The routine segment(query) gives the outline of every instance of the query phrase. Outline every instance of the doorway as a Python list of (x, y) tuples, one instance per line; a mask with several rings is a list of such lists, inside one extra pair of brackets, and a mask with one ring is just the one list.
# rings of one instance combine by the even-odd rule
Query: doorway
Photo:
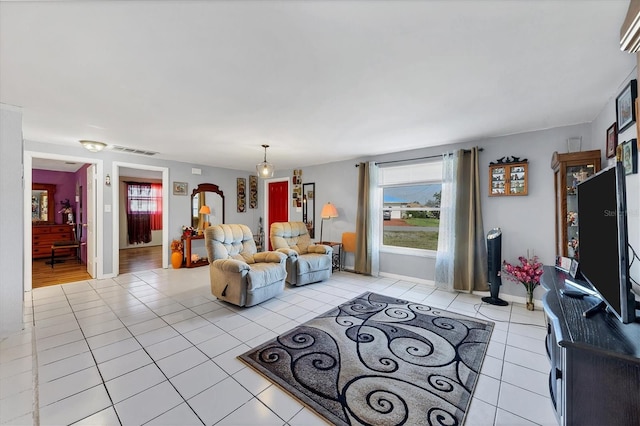
[[(169, 168), (122, 162), (114, 162), (112, 176), (113, 200), (113, 271), (116, 276), (121, 273), (160, 268), (167, 268), (169, 260), (168, 250), (169, 246), (169, 222), (168, 218), (169, 208)], [(142, 246), (138, 248), (127, 248), (121, 251), (121, 247), (128, 246), (126, 230), (122, 231), (122, 225), (126, 226), (126, 207), (123, 200), (124, 187), (121, 183), (121, 177), (151, 181), (158, 181), (162, 183), (162, 234), (159, 238), (163, 244), (154, 246)], [(132, 250), (137, 251), (138, 256), (133, 253), (124, 253)]]
[(285, 222), (289, 221), (289, 207), (290, 199), (289, 192), (290, 182), (288, 177), (282, 178), (265, 180), (264, 187), (265, 200), (264, 213), (266, 227), (265, 232), (267, 243), (267, 250), (272, 250), (269, 237), (272, 222)]
[[(103, 163), (100, 159), (39, 152), (24, 151), (24, 202), (23, 207), (25, 216), (24, 225), (24, 278), (23, 291), (29, 291), (33, 289), (34, 273), (45, 275), (48, 280), (46, 284), (57, 284), (92, 278), (86, 266), (82, 262), (79, 266), (72, 259), (60, 265), (48, 265), (48, 270), (36, 271), (33, 264), (33, 238), (32, 205), (32, 192), (34, 165), (45, 170), (64, 170), (65, 166), (71, 166), (80, 169), (85, 165), (95, 168), (97, 174), (102, 175)], [(102, 255), (102, 249), (95, 241), (102, 241), (103, 225), (102, 216), (95, 214), (95, 208), (90, 221), (92, 233), (87, 233), (87, 239), (90, 234), (90, 242), (96, 247), (95, 258), (99, 259)], [(103, 198), (103, 188), (97, 184), (92, 198), (97, 205), (101, 205)], [(73, 199), (75, 205), (78, 205), (75, 197), (80, 197), (80, 193), (72, 191), (66, 198)], [(94, 274), (96, 278), (103, 278), (103, 268), (100, 264)], [(54, 197), (53, 214), (58, 214), (57, 205), (61, 199)], [(85, 224), (84, 219), (90, 219), (85, 213), (83, 222), (79, 222), (75, 216), (73, 221)], [(81, 226), (81, 233), (88, 227)], [(76, 237), (78, 232), (76, 227)], [(42, 275), (37, 275), (38, 279)]]

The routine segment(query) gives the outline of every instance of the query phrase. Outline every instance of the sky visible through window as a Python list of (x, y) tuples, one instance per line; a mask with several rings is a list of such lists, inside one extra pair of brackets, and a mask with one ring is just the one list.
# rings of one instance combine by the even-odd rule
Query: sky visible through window
[(383, 203), (407, 203), (418, 202), (422, 205), (426, 205), (428, 200), (435, 201), (434, 194), (441, 191), (441, 184), (431, 184), (411, 185), (395, 187), (388, 187), (383, 189)]

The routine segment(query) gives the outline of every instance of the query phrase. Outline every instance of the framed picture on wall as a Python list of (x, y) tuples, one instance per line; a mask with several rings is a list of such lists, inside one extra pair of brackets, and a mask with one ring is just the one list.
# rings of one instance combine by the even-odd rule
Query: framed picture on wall
[(173, 182), (173, 195), (187, 195), (187, 191), (188, 185), (186, 182)]
[(242, 213), (246, 211), (246, 178), (237, 178), (237, 212)]
[(258, 205), (258, 177), (254, 175), (249, 175), (249, 208), (255, 209)]
[(630, 125), (636, 121), (636, 114), (635, 101), (637, 97), (637, 80), (633, 79), (629, 83), (619, 95), (616, 99), (616, 116), (618, 131), (620, 133), (627, 129)]
[(632, 139), (627, 141), (622, 144), (622, 162), (625, 170), (625, 174), (634, 174), (638, 172), (638, 156), (637, 143), (636, 139)]
[(617, 125), (615, 122), (607, 129), (606, 138), (606, 157), (611, 158), (616, 155), (617, 139)]

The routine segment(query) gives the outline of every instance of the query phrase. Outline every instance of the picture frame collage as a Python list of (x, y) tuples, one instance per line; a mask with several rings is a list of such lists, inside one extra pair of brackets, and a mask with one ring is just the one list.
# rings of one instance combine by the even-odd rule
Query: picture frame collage
[(606, 157), (611, 158), (615, 157), (617, 162), (623, 162), (626, 175), (638, 173), (638, 153), (639, 145), (637, 137), (623, 142), (619, 142), (618, 138), (621, 133), (625, 131), (635, 122), (637, 135), (640, 135), (640, 121), (636, 119), (640, 104), (637, 94), (637, 80), (633, 78), (620, 93), (616, 99), (616, 121), (607, 129), (606, 136)]
[(292, 206), (296, 208), (302, 208), (303, 199), (302, 188), (302, 169), (293, 169), (292, 188)]

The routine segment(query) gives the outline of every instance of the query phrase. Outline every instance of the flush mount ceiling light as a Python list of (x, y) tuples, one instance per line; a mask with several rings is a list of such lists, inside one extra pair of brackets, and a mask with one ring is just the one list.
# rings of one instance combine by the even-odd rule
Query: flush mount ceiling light
[(269, 145), (262, 144), (262, 146), (265, 150), (263, 162), (256, 165), (256, 170), (260, 178), (270, 178), (274, 176), (275, 168), (273, 164), (267, 162), (266, 156), (266, 152)]
[(81, 140), (79, 141), (83, 146), (83, 147), (92, 152), (98, 152), (103, 150), (103, 149), (108, 145), (102, 142), (87, 140)]

